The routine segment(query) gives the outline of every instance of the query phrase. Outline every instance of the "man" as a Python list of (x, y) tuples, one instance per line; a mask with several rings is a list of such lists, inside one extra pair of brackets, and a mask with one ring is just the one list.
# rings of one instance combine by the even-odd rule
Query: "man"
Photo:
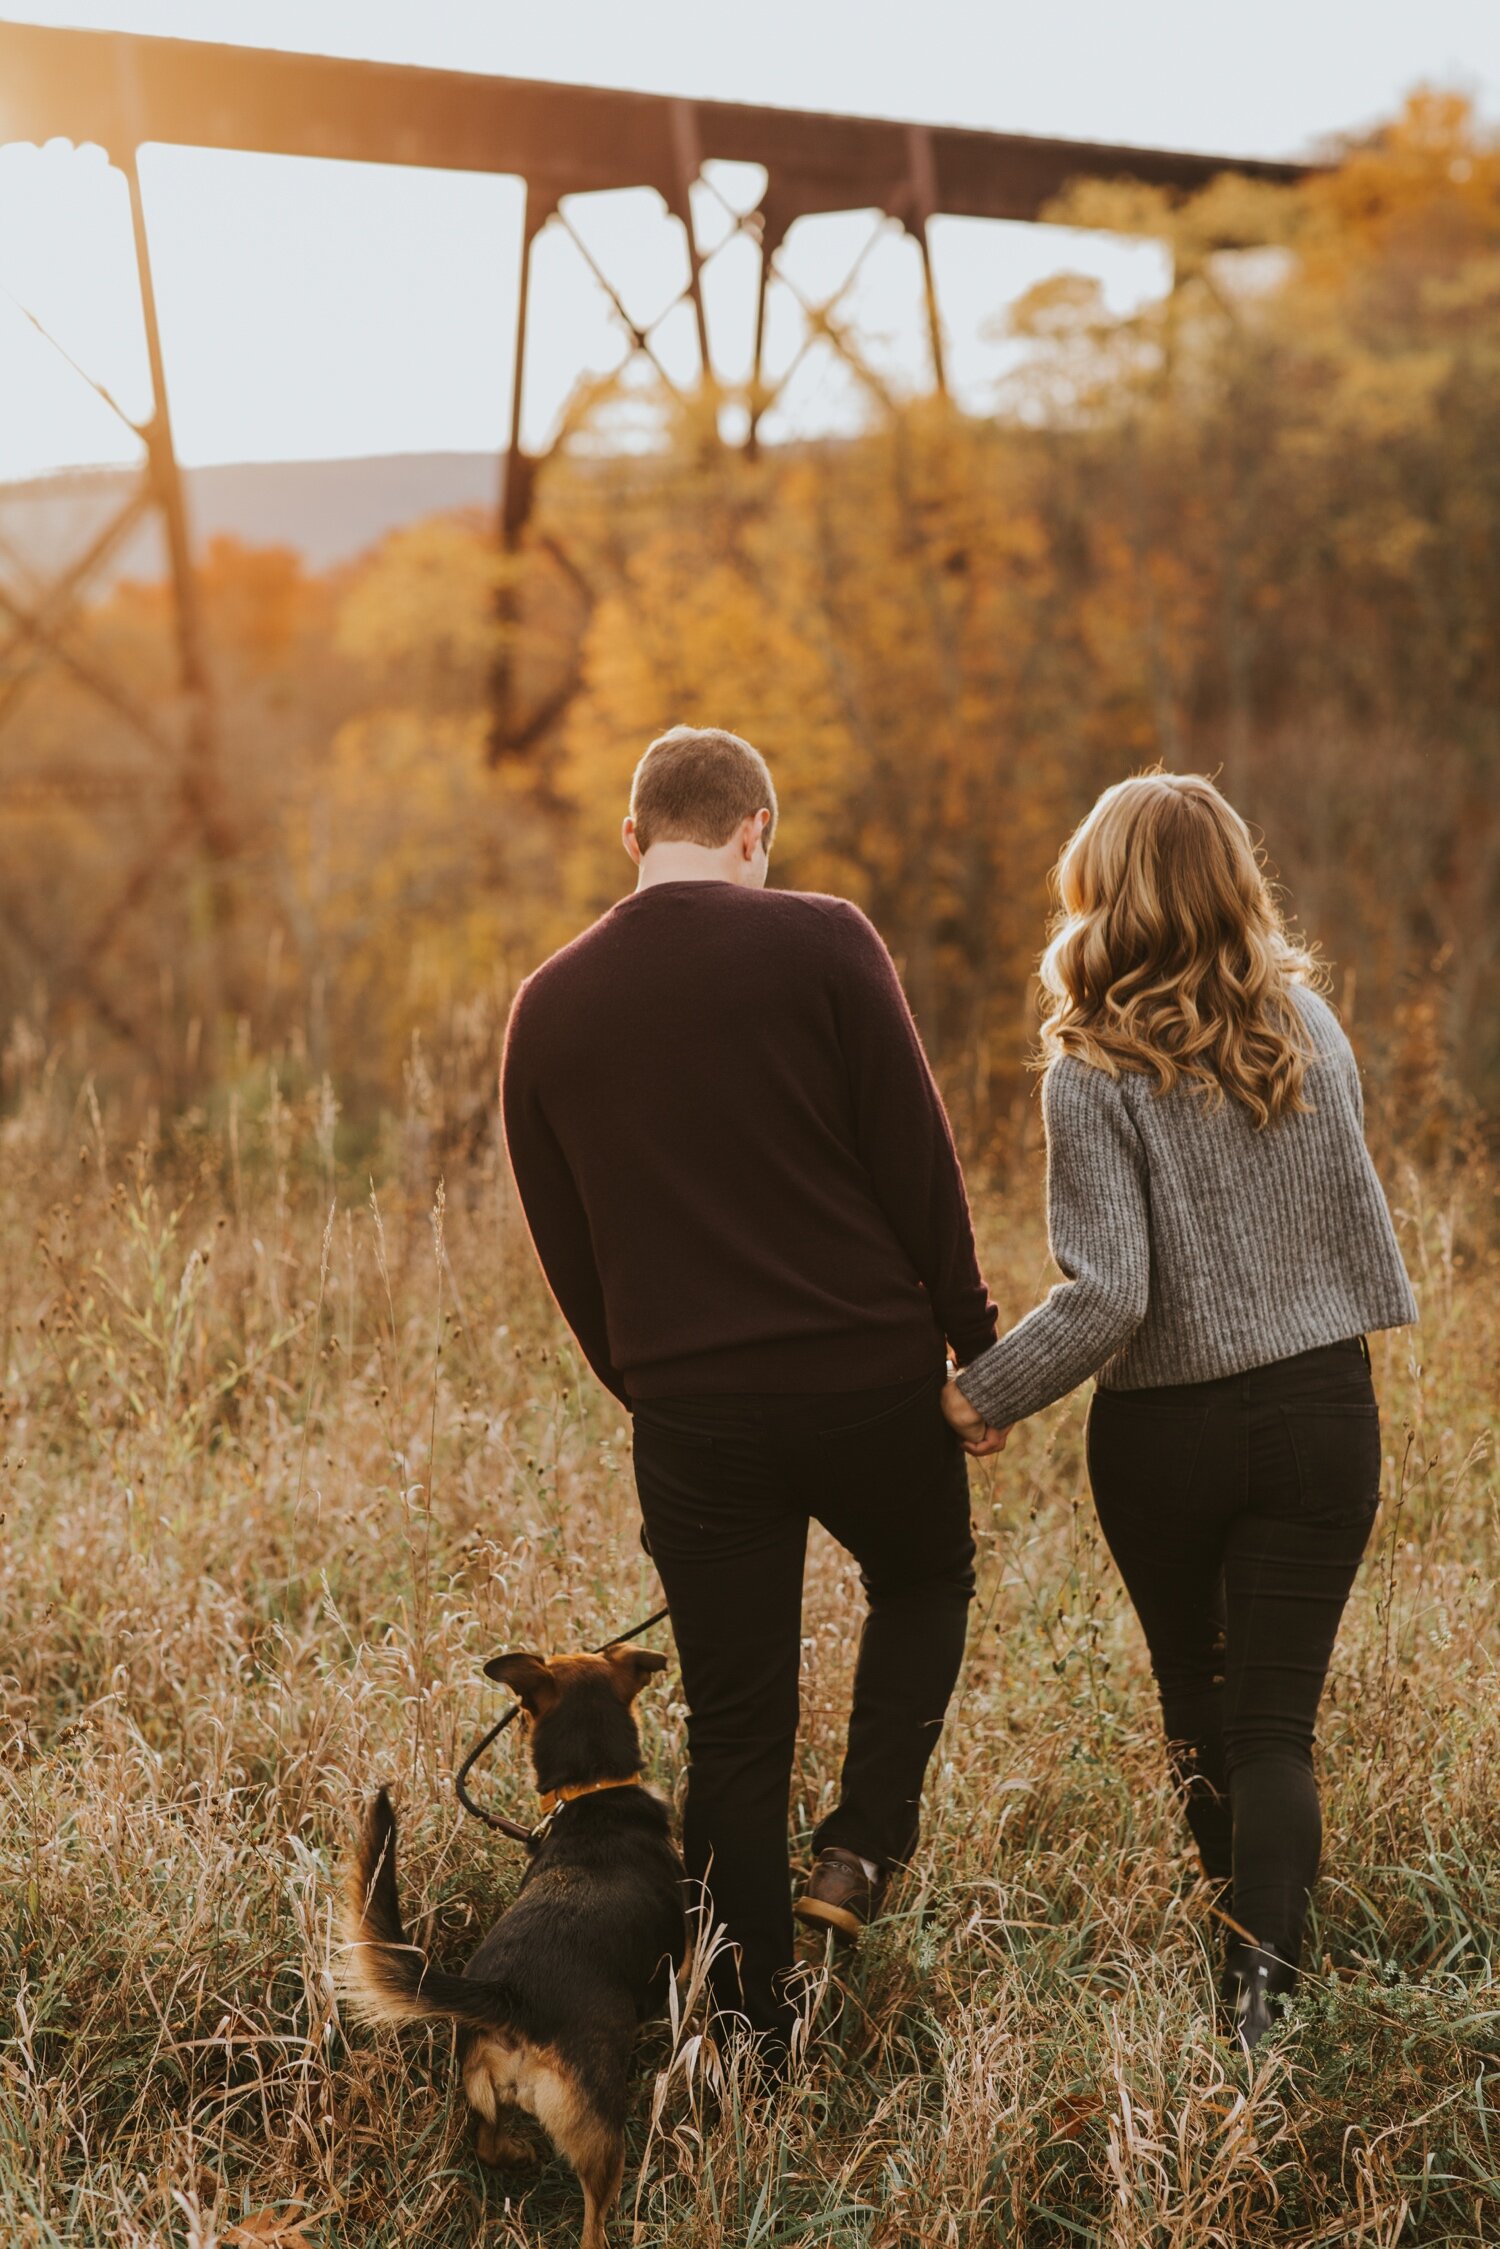
[(636, 889), (537, 971), (518, 993), (507, 1034), (501, 1093), (510, 1158), (536, 1250), (560, 1307), (597, 1376), (633, 1414), (635, 1470), (646, 1538), (667, 1594), (689, 1712), (684, 1855), (731, 1940), (715, 1966), (715, 2002), (779, 2047), (792, 2019), (783, 1979), (793, 1957), (786, 1826), (797, 1717), (803, 1559), (809, 1520), (819, 1520), (859, 1561), (867, 1602), (839, 1802), (814, 1833), (815, 1864), (797, 1913), (855, 1936), (917, 1841), (919, 1793), (961, 1659), (973, 1579), (965, 1457), (939, 1411), (946, 1343), (962, 1365), (990, 1346), (997, 1321), (977, 1268), (965, 1190), (947, 1121), (888, 952), (860, 910), (833, 897), (764, 890), (778, 802), (764, 759), (733, 733), (677, 727), (652, 744), (637, 767), (622, 841), (638, 872)]

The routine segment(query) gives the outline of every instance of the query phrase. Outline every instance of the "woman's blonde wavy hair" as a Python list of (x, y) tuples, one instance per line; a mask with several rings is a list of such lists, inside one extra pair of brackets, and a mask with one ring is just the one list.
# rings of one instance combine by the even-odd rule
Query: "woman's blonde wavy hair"
[(1152, 1073), (1160, 1093), (1187, 1079), (1216, 1108), (1227, 1094), (1245, 1105), (1260, 1129), (1310, 1105), (1303, 1086), (1313, 1055), (1290, 988), (1321, 980), (1314, 957), (1288, 934), (1246, 823), (1208, 778), (1152, 771), (1107, 789), (1064, 847), (1053, 877), (1060, 907), (1040, 970), (1046, 998), (1042, 1038), (1046, 1059), (1069, 1053), (1116, 1076), (1122, 1069)]

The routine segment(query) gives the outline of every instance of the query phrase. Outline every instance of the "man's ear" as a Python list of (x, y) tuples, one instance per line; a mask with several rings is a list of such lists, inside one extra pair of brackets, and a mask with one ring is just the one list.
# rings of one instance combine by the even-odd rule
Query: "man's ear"
[(622, 845), (627, 855), (635, 865), (640, 866), (644, 854), (636, 834), (633, 816), (627, 814), (622, 821), (621, 832)]
[(495, 1656), (484, 1663), (485, 1676), (509, 1686), (533, 1718), (540, 1717), (556, 1703), (560, 1692), (545, 1661), (528, 1651), (516, 1651)]
[(615, 1692), (628, 1706), (646, 1684), (649, 1678), (667, 1668), (668, 1658), (663, 1654), (616, 1645), (604, 1652), (613, 1672)]

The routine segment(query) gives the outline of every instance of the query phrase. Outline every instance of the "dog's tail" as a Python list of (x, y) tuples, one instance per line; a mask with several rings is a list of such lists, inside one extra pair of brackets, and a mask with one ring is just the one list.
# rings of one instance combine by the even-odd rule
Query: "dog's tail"
[(384, 1787), (368, 1804), (346, 1881), (341, 1919), (344, 1959), (339, 1981), (343, 1994), (367, 2021), (406, 2022), (453, 2019), (481, 2028), (495, 2023), (495, 1993), (491, 1986), (438, 1970), (407, 1938), (401, 1918), (396, 1877), (396, 1818)]

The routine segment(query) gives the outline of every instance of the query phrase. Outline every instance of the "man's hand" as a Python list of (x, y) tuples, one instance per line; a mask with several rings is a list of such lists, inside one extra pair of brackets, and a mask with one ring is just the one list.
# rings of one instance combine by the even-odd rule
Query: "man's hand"
[(970, 1457), (979, 1458), (999, 1453), (1004, 1448), (1012, 1424), (998, 1430), (988, 1425), (965, 1396), (954, 1379), (949, 1379), (941, 1393), (941, 1406), (945, 1417), (960, 1439)]

